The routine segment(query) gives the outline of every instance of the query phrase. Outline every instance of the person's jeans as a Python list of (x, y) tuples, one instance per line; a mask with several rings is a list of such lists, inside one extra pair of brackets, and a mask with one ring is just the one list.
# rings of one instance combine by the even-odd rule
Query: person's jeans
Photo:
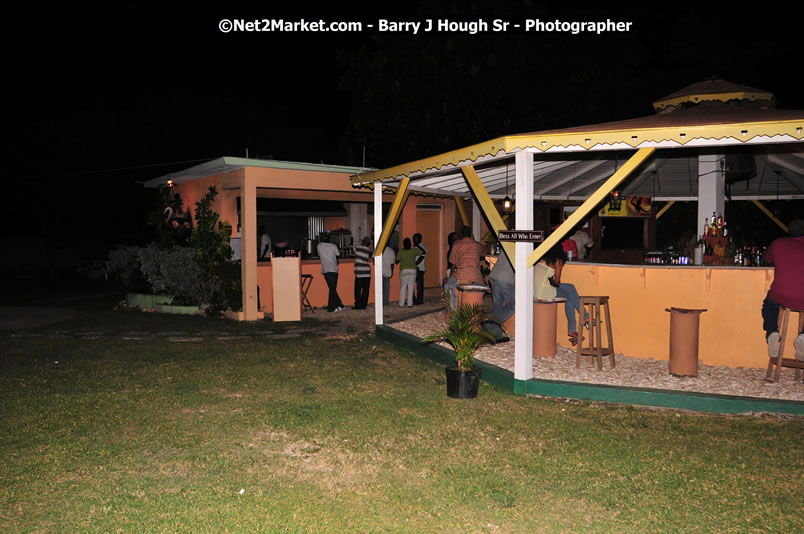
[(336, 308), (344, 307), (337, 292), (338, 272), (329, 272), (323, 274), (329, 290), (327, 312), (333, 312)]
[(388, 307), (389, 301), (390, 285), (391, 277), (387, 277), (383, 276), (383, 305)]
[(778, 319), (781, 306), (768, 295), (764, 299), (761, 311), (763, 320), (763, 329), (766, 333), (766, 339), (773, 332), (778, 331)]
[(568, 324), (568, 332), (577, 332), (576, 310), (580, 311), (580, 297), (574, 285), (567, 283), (561, 283), (557, 289), (556, 287), (556, 296), (559, 297), (566, 298), (565, 307), (565, 312)]
[[(492, 307), (492, 315), (502, 323), (508, 319), (514, 314), (515, 308), (515, 295), (514, 284), (490, 278), (493, 302)], [(485, 322), (485, 327), (498, 338), (503, 337), (504, 334), (499, 324), (493, 321)]]
[(457, 281), (454, 277), (450, 276), (447, 280), (444, 288), (448, 293), (450, 297), (450, 309), (456, 309), (457, 295), (456, 296), (457, 288)]
[(414, 287), (416, 279), (416, 269), (404, 269), (400, 271), (400, 290), (399, 305), (404, 307), (407, 298), (408, 306), (413, 306), (413, 301)]

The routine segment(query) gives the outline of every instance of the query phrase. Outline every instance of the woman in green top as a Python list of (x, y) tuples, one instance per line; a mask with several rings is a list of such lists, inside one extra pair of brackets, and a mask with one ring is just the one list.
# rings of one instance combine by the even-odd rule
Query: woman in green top
[[(577, 344), (578, 335), (577, 331), (576, 310), (580, 311), (580, 298), (574, 284), (561, 283), (561, 274), (565, 259), (563, 248), (559, 244), (549, 251), (538, 264), (534, 265), (534, 299), (556, 297), (565, 298), (565, 312), (568, 324), (568, 338), (573, 345)], [(584, 313), (584, 326), (588, 329), (588, 314)]]
[(403, 242), (403, 248), (397, 254), (396, 261), (400, 266), (400, 289), (399, 306), (404, 307), (406, 299), (408, 303), (408, 307), (413, 307), (413, 294), (416, 278), (416, 258), (421, 255), (421, 251), (417, 248), (412, 248), (411, 239), (406, 237)]

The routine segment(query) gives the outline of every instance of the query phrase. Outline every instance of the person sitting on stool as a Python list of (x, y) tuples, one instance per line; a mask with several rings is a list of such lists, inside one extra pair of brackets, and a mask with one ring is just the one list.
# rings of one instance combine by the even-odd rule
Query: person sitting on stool
[[(790, 222), (789, 227), (790, 237), (785, 237), (774, 240), (769, 247), (765, 259), (767, 263), (774, 266), (774, 279), (767, 294), (762, 306), (763, 327), (765, 331), (769, 357), (773, 359), (779, 357), (780, 335), (778, 331), (778, 320), (781, 305), (789, 309), (804, 310), (804, 220), (797, 219)], [(799, 332), (794, 342), (796, 358), (804, 362), (804, 332)]]

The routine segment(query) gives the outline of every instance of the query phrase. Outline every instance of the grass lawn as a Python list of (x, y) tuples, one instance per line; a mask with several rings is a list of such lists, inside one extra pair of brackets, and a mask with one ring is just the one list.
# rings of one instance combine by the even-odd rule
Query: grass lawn
[[(313, 333), (294, 338), (271, 338), (267, 333), (317, 324), (250, 324), (112, 310), (106, 302), (83, 307), (76, 319), (16, 336), (0, 330), (0, 531), (195, 532), (203, 531), (378, 532), (804, 532), (802, 473), (804, 422), (801, 418), (713, 416), (514, 396), (483, 385), (477, 400), (447, 399), (443, 369), (370, 336), (344, 340)], [(169, 333), (232, 335), (228, 340), (206, 335), (203, 341), (169, 341)], [(148, 332), (137, 339), (122, 339), (130, 331)]]

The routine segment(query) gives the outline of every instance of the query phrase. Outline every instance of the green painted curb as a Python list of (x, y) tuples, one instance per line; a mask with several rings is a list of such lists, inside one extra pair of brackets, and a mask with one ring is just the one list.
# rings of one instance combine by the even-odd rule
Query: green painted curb
[[(482, 369), (482, 380), (515, 394), (577, 399), (582, 400), (670, 408), (716, 413), (741, 413), (764, 412), (804, 416), (804, 402), (713, 394), (698, 393), (642, 388), (633, 388), (539, 379), (524, 380), (516, 380), (512, 372), (494, 365), (476, 361)], [(378, 337), (446, 366), (454, 364), (454, 352), (441, 346), (433, 344), (422, 344), (419, 338), (384, 325), (376, 325), (376, 333)]]

